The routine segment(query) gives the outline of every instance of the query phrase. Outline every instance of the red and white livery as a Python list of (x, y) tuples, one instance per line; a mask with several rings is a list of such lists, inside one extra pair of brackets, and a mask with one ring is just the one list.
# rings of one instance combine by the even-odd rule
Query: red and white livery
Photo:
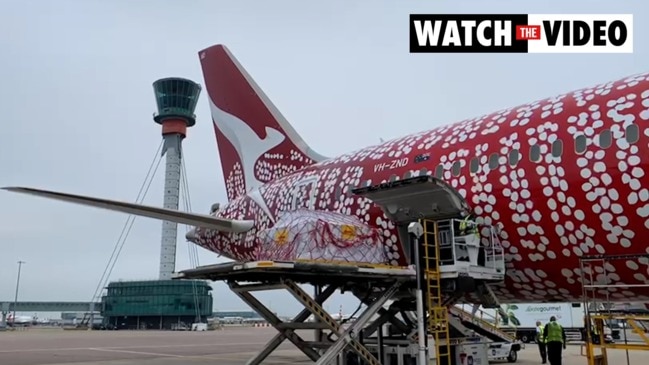
[[(649, 74), (636, 75), (398, 138), (332, 158), (325, 157), (312, 150), (291, 126), (224, 45), (216, 45), (199, 52), (229, 201), (209, 216), (27, 188), (8, 188), (16, 191), (194, 225), (188, 239), (205, 248), (235, 260), (259, 260), (261, 239), (287, 212), (308, 211), (349, 217), (379, 234), (386, 249), (385, 262), (391, 265), (407, 265), (396, 227), (379, 207), (367, 199), (353, 194), (350, 189), (421, 175), (431, 175), (443, 179), (466, 199), (480, 222), (502, 225), (500, 240), (506, 252), (507, 276), (505, 285), (493, 287), (501, 302), (580, 301), (582, 294), (579, 278), (579, 257), (583, 255), (649, 253), (649, 170)], [(616, 283), (646, 284), (649, 276), (649, 258), (629, 261), (594, 273)], [(612, 300), (649, 300), (649, 288), (612, 289)]]

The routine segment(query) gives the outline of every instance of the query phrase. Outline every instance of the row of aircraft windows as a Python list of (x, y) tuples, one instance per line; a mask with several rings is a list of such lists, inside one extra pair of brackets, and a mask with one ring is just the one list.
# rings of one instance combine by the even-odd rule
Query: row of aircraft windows
[[(636, 143), (639, 139), (640, 134), (638, 125), (632, 124), (626, 128), (625, 133), (626, 141), (630, 144)], [(613, 141), (612, 132), (607, 129), (600, 132), (598, 146), (603, 149), (611, 148)], [(580, 155), (586, 152), (587, 148), (587, 137), (584, 135), (577, 135), (574, 140), (574, 144), (575, 152)], [(538, 162), (542, 160), (541, 149), (539, 145), (531, 145), (529, 153), (530, 162)], [(553, 157), (560, 157), (563, 153), (563, 142), (560, 140), (555, 140), (551, 146), (550, 152)], [(508, 161), (511, 166), (515, 166), (521, 160), (522, 156), (519, 150), (511, 150), (508, 156)], [(488, 163), (490, 169), (496, 169), (500, 165), (499, 160), (501, 156), (499, 153), (494, 153), (489, 156)], [(478, 157), (473, 157), (470, 162), (469, 167), (471, 173), (476, 173), (480, 166)], [(461, 161), (455, 161), (451, 168), (451, 173), (456, 177), (460, 175), (461, 171)], [(438, 179), (443, 177), (444, 167), (440, 163), (435, 170), (435, 175)]]
[[(625, 139), (630, 144), (634, 144), (638, 142), (640, 134), (638, 125), (632, 124), (625, 129)], [(612, 146), (613, 142), (612, 132), (607, 129), (599, 133), (598, 146), (604, 150)], [(580, 155), (586, 152), (588, 144), (586, 135), (577, 135), (574, 140), (574, 144), (575, 152)], [(564, 143), (560, 140), (555, 140), (551, 146), (550, 152), (553, 157), (559, 157), (563, 155)], [(539, 162), (542, 158), (540, 145), (532, 145), (530, 148), (530, 161), (535, 162)], [(521, 159), (522, 155), (519, 150), (512, 150), (508, 155), (508, 163), (512, 166), (516, 166)], [(497, 153), (492, 153), (489, 157), (488, 164), (490, 169), (495, 169), (499, 167), (501, 154)], [(470, 172), (474, 173), (478, 172), (480, 164), (478, 158), (475, 157), (470, 160), (469, 166)], [(456, 177), (461, 174), (461, 161), (455, 161), (451, 169), (452, 174)], [(355, 187), (352, 185), (348, 185), (341, 188), (336, 189), (336, 199), (339, 199), (343, 192), (349, 192)], [(440, 164), (435, 169), (434, 176), (438, 178), (443, 178), (444, 166)], [(388, 179), (392, 181), (398, 178), (395, 174)], [(370, 185), (372, 181), (367, 181), (366, 184)], [(422, 169), (422, 174), (427, 169)], [(403, 178), (409, 177), (405, 175)]]

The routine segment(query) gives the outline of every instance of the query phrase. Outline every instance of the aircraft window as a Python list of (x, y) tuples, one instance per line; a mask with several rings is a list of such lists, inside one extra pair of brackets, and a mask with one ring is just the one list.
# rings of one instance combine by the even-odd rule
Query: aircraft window
[(514, 149), (515, 150), (510, 151), (509, 156), (509, 163), (511, 166), (515, 166), (518, 162), (520, 159), (520, 155), (518, 150)]
[(561, 140), (555, 140), (552, 145), (552, 156), (555, 157), (560, 157), (562, 154), (563, 149), (562, 142)]
[(459, 176), (461, 171), (461, 166), (460, 161), (456, 161), (453, 165), (452, 168), (452, 172), (454, 176)]
[(475, 157), (471, 160), (470, 165), (470, 171), (471, 173), (475, 173), (478, 171), (479, 167), (479, 161), (477, 157)]
[(587, 140), (585, 135), (580, 135), (575, 138), (575, 147), (576, 153), (581, 154), (585, 152), (587, 148)]
[(443, 164), (442, 166), (441, 164), (437, 166), (435, 172), (435, 177), (439, 179), (441, 179), (443, 176)]
[(599, 139), (599, 144), (601, 148), (607, 148), (611, 146), (611, 139), (612, 139), (610, 130), (607, 129), (600, 132)]
[(540, 146), (538, 145), (532, 145), (530, 151), (530, 160), (533, 162), (537, 162), (541, 159), (541, 155)]
[(499, 157), (498, 153), (494, 153), (490, 155), (489, 160), (489, 168), (491, 169), (495, 169), (498, 167), (499, 161)]
[(627, 142), (631, 144), (636, 143), (639, 139), (639, 130), (638, 125), (634, 124), (630, 124), (632, 125), (627, 126), (625, 133)]

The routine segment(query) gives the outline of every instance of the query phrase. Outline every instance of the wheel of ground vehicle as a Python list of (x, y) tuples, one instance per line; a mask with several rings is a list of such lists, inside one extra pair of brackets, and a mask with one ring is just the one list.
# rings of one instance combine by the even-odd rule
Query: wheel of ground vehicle
[(528, 336), (525, 334), (523, 334), (520, 338), (521, 342), (525, 343), (529, 343), (530, 342)]
[(507, 359), (509, 363), (513, 363), (517, 361), (517, 352), (515, 351), (510, 351), (509, 356), (508, 355)]

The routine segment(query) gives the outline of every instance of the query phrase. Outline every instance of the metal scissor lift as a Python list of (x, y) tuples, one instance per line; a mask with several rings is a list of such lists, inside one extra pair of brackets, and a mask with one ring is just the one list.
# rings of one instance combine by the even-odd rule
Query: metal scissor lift
[[(333, 364), (337, 357), (348, 347), (370, 365), (382, 364), (358, 339), (361, 330), (373, 320), (377, 313), (385, 313), (384, 305), (402, 289), (413, 283), (415, 275), (414, 270), (402, 268), (382, 268), (300, 262), (282, 262), (258, 261), (259, 262), (217, 264), (181, 272), (175, 277), (185, 279), (205, 279), (226, 281), (233, 292), (252, 308), (279, 332), (264, 347), (259, 353), (248, 361), (246, 365), (255, 365), (260, 364), (287, 339), (318, 365), (326, 365)], [(368, 306), (352, 325), (345, 329), (323, 309), (323, 303), (338, 289), (350, 291)], [(291, 320), (286, 322), (277, 317), (273, 312), (252, 295), (253, 291), (287, 289), (305, 308)], [(335, 341), (307, 341), (295, 332), (303, 329), (326, 330), (331, 332), (328, 338), (335, 337)], [(320, 288), (320, 293), (312, 297), (297, 284), (310, 284)], [(317, 318), (317, 322), (309, 323), (304, 322), (312, 315)]]
[[(386, 347), (413, 355), (413, 327), (418, 328), (419, 343), (414, 353), (419, 355), (419, 365), (428, 364), (426, 345), (421, 339), (427, 340), (425, 323), (429, 322), (436, 341), (436, 347), (441, 345), (442, 351), (436, 351), (437, 362), (451, 365), (453, 358), (450, 349), (454, 344), (449, 337), (448, 306), (458, 299), (453, 293), (451, 300), (442, 302), (441, 279), (453, 284), (461, 278), (467, 278), (481, 282), (492, 282), (504, 279), (504, 261), (502, 252), (492, 256), (499, 259), (481, 267), (469, 261), (460, 263), (453, 253), (452, 265), (441, 266), (439, 232), (429, 232), (432, 238), (425, 245), (429, 251), (417, 253), (421, 245), (416, 240), (411, 244), (410, 225), (423, 219), (439, 222), (452, 220), (469, 212), (468, 204), (450, 185), (430, 176), (420, 176), (352, 190), (354, 194), (371, 200), (382, 208), (387, 217), (395, 223), (406, 255), (411, 263), (418, 262), (406, 268), (371, 265), (351, 265), (274, 261), (218, 264), (185, 271), (175, 277), (183, 279), (206, 279), (216, 281), (226, 281), (234, 292), (279, 331), (258, 355), (248, 361), (249, 365), (259, 364), (287, 338), (318, 365), (329, 365), (349, 347), (367, 363), (373, 365), (382, 363), (363, 343), (374, 347), (378, 357), (390, 364), (400, 364), (402, 360), (385, 360), (389, 356), (385, 353), (383, 344), (392, 343)], [(368, 307), (346, 331), (321, 307), (324, 302), (337, 289), (351, 292)], [(253, 290), (286, 289), (306, 308), (289, 322), (283, 322), (252, 295)], [(330, 330), (332, 340), (306, 341), (294, 332), (298, 329)], [(388, 321), (401, 333), (383, 340), (381, 324)], [(297, 284), (311, 284), (324, 290), (313, 298), (301, 289)], [(382, 308), (393, 296), (401, 305), (391, 305), (389, 309)], [(457, 244), (454, 240), (450, 246), (452, 253), (460, 246), (466, 249), (467, 243)], [(317, 323), (304, 323), (311, 314), (318, 319)], [(415, 296), (432, 299), (425, 305), (422, 300), (415, 300)], [(410, 314), (416, 305), (416, 326)], [(394, 311), (402, 313), (403, 321), (393, 317)], [(422, 271), (427, 275), (427, 283), (421, 284)], [(428, 262), (422, 267), (418, 260), (425, 257)], [(371, 318), (377, 313), (381, 314), (378, 319)], [(428, 311), (422, 311), (422, 306), (428, 306)], [(369, 337), (376, 332), (377, 338)]]

